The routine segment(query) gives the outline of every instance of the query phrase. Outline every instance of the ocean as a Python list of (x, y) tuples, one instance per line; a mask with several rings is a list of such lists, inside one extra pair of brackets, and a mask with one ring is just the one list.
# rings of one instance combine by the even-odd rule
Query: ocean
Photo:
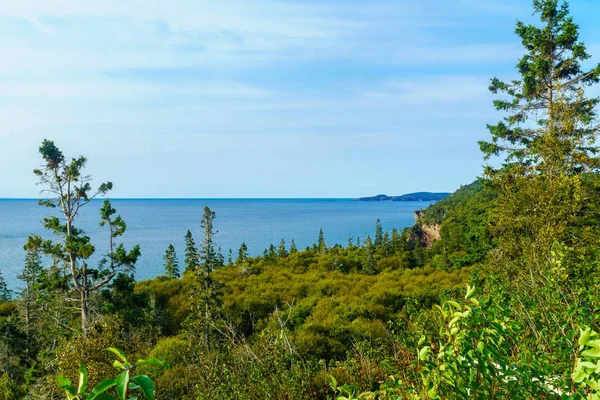
[[(430, 202), (361, 202), (348, 199), (112, 199), (113, 206), (126, 222), (127, 230), (121, 240), (129, 250), (135, 244), (140, 244), (142, 255), (136, 266), (136, 278), (140, 280), (154, 277), (163, 273), (163, 255), (169, 244), (174, 244), (182, 270), (184, 257), (184, 237), (188, 229), (192, 231), (197, 245), (201, 239), (200, 222), (204, 206), (208, 206), (217, 214), (214, 223), (217, 232), (215, 239), (225, 257), (231, 247), (235, 258), (241, 243), (245, 242), (252, 256), (260, 255), (270, 244), (278, 245), (283, 238), (288, 248), (292, 238), (300, 250), (317, 242), (319, 229), (323, 229), (326, 242), (331, 246), (335, 244), (346, 245), (349, 235), (363, 239), (368, 235), (374, 236), (375, 224), (379, 217), (384, 231), (399, 230), (414, 224), (414, 211), (428, 206)], [(53, 238), (52, 233), (44, 229), (41, 222), (44, 217), (52, 214), (54, 210), (38, 205), (36, 200), (26, 199), (0, 199), (0, 269), (9, 287), (14, 289), (20, 286), (16, 276), (22, 271), (25, 254), (23, 248), (29, 234), (37, 234), (48, 239)], [(108, 230), (99, 226), (99, 211), (103, 200), (95, 200), (81, 209), (76, 226), (85, 231), (92, 239), (97, 251), (90, 263), (95, 263), (108, 248)]]

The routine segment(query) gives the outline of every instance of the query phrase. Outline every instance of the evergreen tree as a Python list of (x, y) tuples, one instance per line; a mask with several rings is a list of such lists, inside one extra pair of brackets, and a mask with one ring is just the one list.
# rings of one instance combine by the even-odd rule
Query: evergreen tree
[(583, 43), (579, 42), (579, 28), (573, 21), (566, 2), (559, 7), (558, 0), (534, 0), (534, 12), (540, 16), (543, 26), (525, 25), (522, 21), (517, 23), (516, 32), (527, 52), (516, 64), (522, 79), (504, 83), (497, 78), (492, 79), (490, 90), (494, 93), (504, 93), (510, 100), (495, 100), (494, 105), (500, 111), (510, 113), (502, 122), (487, 126), (493, 138), (491, 142), (480, 142), (480, 146), (486, 158), (505, 155), (505, 163), (502, 169), (486, 168), (487, 176), (498, 177), (504, 175), (536, 175), (542, 173), (549, 177), (565, 174), (597, 171), (599, 166), (597, 141), (598, 131), (594, 108), (599, 103), (599, 98), (585, 98), (584, 88), (598, 82), (600, 74), (600, 65), (589, 71), (583, 71), (580, 63), (590, 58)]
[[(522, 283), (524, 289), (531, 290), (531, 285), (545, 283), (557, 255), (582, 244), (581, 217), (596, 219), (597, 213), (586, 211), (595, 200), (596, 183), (584, 174), (598, 172), (600, 164), (596, 142), (600, 130), (595, 109), (600, 99), (585, 97), (585, 88), (599, 81), (600, 65), (592, 71), (583, 71), (581, 63), (590, 58), (583, 43), (579, 41), (578, 27), (570, 16), (567, 2), (559, 6), (557, 0), (534, 0), (534, 11), (540, 18), (542, 26), (527, 25), (521, 22), (517, 23), (516, 34), (520, 37), (526, 52), (516, 65), (522, 78), (508, 83), (493, 78), (490, 89), (493, 93), (502, 93), (510, 98), (493, 101), (497, 109), (508, 114), (500, 123), (488, 126), (492, 138), (491, 142), (479, 142), (486, 160), (493, 156), (504, 156), (504, 163), (501, 168), (486, 167), (487, 181), (501, 193), (493, 211), (495, 228), (499, 233), (498, 270), (514, 283)], [(588, 221), (589, 226), (597, 226), (599, 222)]]
[(374, 256), (374, 245), (370, 237), (371, 236), (367, 236), (365, 243), (365, 249), (366, 253), (362, 269), (363, 273), (370, 275), (374, 275), (377, 273), (376, 264)]
[(39, 291), (37, 281), (43, 269), (42, 262), (42, 258), (39, 250), (35, 248), (29, 250), (26, 245), (24, 248), (27, 251), (25, 259), (25, 266), (22, 274), (18, 275), (17, 278), (23, 281), (25, 285), (21, 295), (21, 313), (27, 342), (26, 349), (26, 353), (27, 359), (31, 359), (34, 352), (32, 343), (34, 338), (33, 329), (34, 324), (39, 318), (39, 307), (37, 303)]
[(179, 264), (174, 246), (171, 243), (166, 250), (164, 257), (164, 263), (165, 275), (168, 277), (177, 279), (180, 278)]
[(376, 222), (375, 238), (374, 245), (376, 248), (380, 248), (383, 244), (383, 230), (380, 221), (380, 219), (377, 219)]
[[(492, 230), (497, 233), (498, 247), (488, 256), (491, 276), (505, 288), (507, 296), (514, 302), (513, 312), (520, 313), (519, 319), (531, 321), (529, 328), (546, 344), (565, 339), (560, 333), (563, 327), (573, 323), (573, 318), (563, 313), (576, 303), (581, 310), (583, 302), (596, 300), (582, 298), (575, 294), (588, 287), (590, 276), (596, 273), (596, 267), (582, 260), (591, 257), (598, 245), (600, 221), (596, 210), (600, 207), (598, 199), (598, 181), (595, 177), (600, 168), (597, 139), (600, 132), (596, 112), (599, 98), (586, 97), (585, 88), (599, 82), (600, 66), (584, 72), (582, 63), (590, 58), (583, 43), (579, 41), (579, 28), (573, 21), (566, 2), (559, 6), (558, 0), (534, 0), (534, 12), (540, 19), (540, 26), (517, 23), (516, 33), (520, 38), (526, 52), (516, 65), (521, 78), (507, 83), (493, 78), (489, 90), (505, 97), (494, 102), (496, 108), (507, 115), (500, 123), (488, 126), (492, 141), (479, 143), (485, 159), (498, 155), (505, 160), (500, 168), (486, 166), (485, 171), (488, 185), (499, 194), (490, 213)], [(544, 304), (543, 308), (528, 307), (523, 304)], [(594, 310), (597, 305), (587, 305)]]
[(279, 245), (277, 255), (279, 258), (283, 258), (288, 256), (288, 252), (287, 252), (285, 243), (284, 239), (282, 239)]
[(233, 255), (231, 247), (228, 252), (228, 261), (227, 263), (230, 267), (233, 263)]
[(66, 298), (78, 297), (81, 329), (87, 337), (90, 315), (91, 296), (109, 283), (120, 270), (132, 270), (140, 254), (139, 246), (136, 246), (128, 253), (122, 244), (117, 245), (116, 239), (125, 232), (126, 225), (120, 216), (114, 217), (115, 211), (107, 199), (101, 210), (101, 219), (100, 226), (109, 226), (109, 251), (102, 259), (97, 268), (92, 268), (88, 263), (89, 258), (95, 253), (95, 248), (90, 239), (83, 231), (75, 226), (75, 221), (82, 207), (98, 196), (104, 195), (112, 189), (112, 182), (102, 183), (96, 191), (92, 191), (91, 178), (83, 173), (88, 160), (83, 155), (68, 162), (63, 154), (52, 141), (44, 140), (39, 149), (45, 164), (39, 169), (34, 170), (34, 174), (39, 178), (39, 183), (43, 186), (42, 195), (49, 197), (40, 200), (38, 204), (52, 208), (58, 208), (61, 218), (55, 215), (44, 218), (44, 227), (53, 232), (58, 239), (54, 242), (50, 240), (43, 241), (39, 236), (30, 235), (28, 246), (53, 258), (57, 264), (61, 264), (62, 270), (68, 277), (69, 286), (64, 294)]
[(11, 293), (9, 290), (2, 274), (2, 272), (0, 269), (0, 302), (5, 302), (10, 301), (11, 297)]
[(188, 230), (185, 236), (185, 271), (196, 271), (199, 265), (200, 255), (193, 238), (192, 231)]
[(321, 228), (319, 232), (318, 240), (317, 244), (317, 248), (318, 252), (322, 254), (323, 253), (327, 250), (327, 246), (325, 241), (324, 238), (324, 234), (322, 228)]
[(248, 260), (248, 250), (247, 245), (243, 242), (240, 247), (238, 251), (238, 256), (236, 260), (237, 265), (238, 264), (243, 264), (247, 262)]
[(212, 348), (215, 334), (215, 326), (220, 318), (222, 303), (222, 285), (213, 279), (212, 273), (219, 264), (219, 257), (215, 248), (214, 237), (215, 233), (213, 221), (216, 215), (209, 207), (205, 207), (201, 224), (204, 234), (200, 251), (200, 263), (196, 275), (198, 290), (196, 297), (197, 307), (199, 312), (198, 316), (202, 331), (202, 342), (208, 349)]
[(222, 253), (221, 247), (218, 247), (217, 254), (217, 262), (215, 268), (219, 268), (224, 266), (225, 259)]
[(268, 254), (269, 259), (273, 260), (277, 257), (277, 253), (274, 245), (272, 244), (270, 244)]
[(297, 252), (298, 251), (295, 242), (293, 238), (290, 244), (290, 247), (289, 254), (293, 254)]
[(350, 234), (348, 235), (347, 248), (349, 248), (353, 246), (353, 242), (354, 240), (352, 234)]
[(390, 251), (391, 247), (390, 237), (388, 232), (386, 231), (383, 236), (382, 243), (383, 254), (388, 255)]

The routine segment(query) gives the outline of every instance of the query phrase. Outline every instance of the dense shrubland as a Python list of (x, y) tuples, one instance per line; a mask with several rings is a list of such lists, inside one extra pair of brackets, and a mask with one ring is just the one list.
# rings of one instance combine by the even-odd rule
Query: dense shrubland
[[(420, 399), (521, 398), (600, 399), (599, 273), (600, 247), (598, 124), (595, 110), (599, 99), (586, 97), (585, 88), (599, 81), (600, 67), (587, 71), (581, 66), (589, 57), (566, 7), (553, 0), (534, 0), (534, 9), (541, 21), (540, 27), (518, 23), (516, 32), (527, 51), (517, 66), (521, 79), (506, 83), (494, 78), (490, 89), (501, 96), (494, 104), (505, 116), (501, 123), (489, 126), (491, 141), (479, 143), (486, 158), (499, 157), (503, 163), (486, 167), (482, 178), (423, 211), (414, 227), (384, 233), (377, 220), (372, 238), (328, 247), (325, 233), (320, 231), (313, 246), (299, 252), (294, 243), (272, 244), (259, 257), (249, 257), (245, 245), (227, 259), (218, 252), (212, 224), (216, 214), (206, 207), (200, 225), (187, 233), (185, 255), (180, 260), (171, 246), (165, 251), (165, 275), (139, 283), (132, 277), (143, 243), (127, 251), (119, 242), (127, 226), (107, 199), (100, 216), (110, 249), (99, 266), (87, 265), (96, 247), (77, 227), (77, 210), (97, 195), (105, 195), (113, 185), (107, 182), (94, 191), (83, 172), (86, 160), (82, 157), (68, 161), (52, 141), (44, 141), (40, 149), (45, 165), (36, 172), (49, 195), (41, 204), (59, 208), (63, 218), (47, 218), (43, 223), (54, 235), (54, 242), (32, 235), (25, 247), (22, 292), (10, 294), (0, 275), (0, 399), (60, 399), (66, 395), (89, 398), (99, 386), (109, 398), (125, 398), (125, 388), (159, 399), (270, 398), (293, 399), (338, 398)], [(130, 359), (153, 360), (136, 366), (124, 361), (113, 363), (122, 350)], [(439, 227), (439, 240), (424, 239), (430, 225)], [(124, 377), (135, 368), (136, 381), (110, 380), (117, 374)], [(42, 265), (42, 255), (51, 256), (53, 265)]]

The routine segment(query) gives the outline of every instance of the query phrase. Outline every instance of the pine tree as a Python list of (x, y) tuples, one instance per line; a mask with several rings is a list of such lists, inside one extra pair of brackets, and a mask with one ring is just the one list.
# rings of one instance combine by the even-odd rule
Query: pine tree
[(600, 168), (597, 141), (600, 130), (595, 111), (600, 99), (586, 96), (586, 87), (599, 82), (600, 65), (592, 70), (583, 70), (582, 63), (590, 58), (583, 43), (579, 41), (579, 28), (573, 21), (566, 2), (559, 6), (558, 0), (534, 0), (534, 12), (540, 19), (540, 26), (517, 23), (516, 33), (521, 40), (526, 52), (516, 65), (521, 78), (507, 83), (493, 78), (489, 90), (504, 97), (494, 101), (495, 108), (507, 115), (501, 122), (488, 126), (492, 140), (479, 143), (485, 158), (500, 157), (504, 160), (501, 167), (486, 166), (485, 170), (486, 184), (499, 194), (490, 213), (492, 230), (497, 233), (497, 248), (489, 254), (486, 274), (506, 290), (506, 297), (514, 302), (513, 312), (518, 313), (518, 319), (530, 321), (528, 328), (537, 335), (540, 346), (563, 341), (563, 327), (573, 324), (573, 317), (562, 312), (577, 304), (578, 309), (598, 307), (593, 299), (584, 300), (579, 294), (587, 291), (590, 277), (596, 274), (596, 267), (583, 260), (592, 258), (598, 246), (600, 220), (596, 211), (599, 207), (597, 175)]
[(33, 340), (33, 324), (39, 317), (39, 307), (37, 304), (39, 290), (37, 282), (43, 269), (41, 253), (38, 248), (29, 249), (25, 245), (24, 248), (27, 251), (25, 259), (25, 266), (22, 274), (18, 275), (17, 278), (24, 282), (25, 286), (22, 291), (21, 296), (21, 308), (20, 312), (23, 322), (27, 342), (26, 347), (26, 353), (27, 359), (30, 359), (34, 353), (32, 344)]
[(192, 231), (188, 230), (185, 236), (185, 271), (195, 271), (198, 269), (200, 257), (199, 253), (193, 238)]
[(371, 236), (367, 236), (365, 243), (365, 247), (366, 255), (363, 264), (362, 270), (364, 274), (370, 275), (374, 275), (377, 273), (376, 264), (374, 256), (374, 245), (370, 237)]
[(327, 246), (325, 241), (324, 238), (324, 234), (322, 228), (321, 228), (319, 232), (318, 240), (317, 244), (317, 248), (318, 252), (322, 254), (327, 250)]
[(228, 256), (227, 261), (228, 266), (231, 266), (233, 263), (233, 255), (231, 247), (228, 252)]
[(238, 256), (236, 260), (237, 265), (238, 264), (243, 264), (248, 262), (248, 250), (247, 245), (243, 242), (240, 247), (238, 251)]
[(96, 191), (92, 190), (90, 176), (83, 173), (88, 160), (81, 156), (68, 162), (63, 154), (52, 141), (44, 140), (39, 149), (45, 164), (39, 169), (34, 170), (34, 174), (39, 178), (39, 182), (44, 188), (40, 194), (50, 197), (39, 200), (40, 205), (59, 210), (61, 218), (55, 215), (44, 218), (44, 227), (53, 232), (57, 238), (54, 242), (50, 240), (43, 241), (39, 236), (33, 235), (29, 237), (28, 246), (53, 258), (61, 267), (59, 271), (68, 277), (69, 286), (62, 295), (71, 301), (74, 296), (78, 297), (81, 329), (87, 337), (93, 294), (109, 284), (120, 271), (133, 269), (140, 254), (139, 246), (135, 246), (128, 253), (122, 244), (116, 244), (116, 239), (126, 231), (126, 225), (120, 216), (113, 216), (117, 213), (107, 199), (101, 209), (101, 226), (109, 227), (109, 251), (101, 260), (97, 268), (93, 268), (87, 263), (96, 250), (89, 237), (74, 225), (81, 212), (81, 208), (97, 197), (106, 195), (112, 188), (112, 183), (108, 182), (100, 185)]
[(0, 269), (0, 302), (5, 302), (10, 301), (11, 297), (11, 293), (9, 290), (2, 274), (2, 272)]
[(374, 245), (376, 248), (380, 248), (383, 244), (383, 230), (379, 219), (376, 220), (376, 225), (375, 238)]
[(353, 242), (354, 240), (352, 234), (350, 234), (348, 235), (347, 248), (351, 248), (353, 246)]
[(391, 247), (390, 237), (388, 232), (386, 231), (383, 236), (382, 243), (383, 254), (388, 255), (390, 251)]
[(518, 21), (516, 32), (527, 52), (516, 64), (522, 79), (504, 83), (497, 78), (492, 79), (490, 90), (494, 93), (504, 93), (510, 100), (495, 100), (494, 104), (497, 110), (511, 114), (498, 124), (487, 126), (493, 138), (491, 142), (479, 142), (486, 159), (504, 154), (506, 162), (501, 170), (486, 166), (486, 175), (497, 178), (503, 175), (534, 175), (543, 174), (549, 177), (565, 174), (597, 171), (600, 164), (597, 155), (599, 149), (596, 144), (598, 133), (594, 108), (599, 102), (599, 98), (585, 98), (584, 88), (600, 81), (600, 65), (589, 71), (582, 71), (581, 63), (590, 58), (583, 43), (579, 42), (578, 26), (572, 21), (566, 1), (559, 8), (557, 0), (534, 0), (534, 12), (540, 16), (542, 26), (527, 25)]
[(288, 256), (288, 252), (287, 252), (285, 243), (284, 239), (282, 239), (279, 245), (277, 255), (279, 258), (283, 258)]
[(298, 252), (296, 251), (298, 251), (294, 240), (293, 238), (290, 244), (290, 247), (289, 254), (293, 254)]
[(214, 280), (212, 276), (213, 270), (219, 266), (219, 256), (215, 248), (216, 245), (213, 238), (216, 233), (213, 222), (216, 215), (209, 207), (205, 207), (201, 224), (204, 234), (200, 251), (200, 263), (196, 275), (198, 290), (196, 294), (196, 301), (199, 313), (199, 320), (202, 330), (202, 341), (208, 349), (212, 348), (215, 332), (215, 325), (217, 324), (221, 314), (222, 300), (222, 288), (221, 284)]
[(176, 279), (180, 278), (179, 264), (174, 246), (170, 244), (167, 249), (164, 256), (164, 263), (165, 275), (170, 278), (174, 278)]
[(501, 168), (485, 167), (488, 183), (500, 193), (493, 211), (495, 230), (501, 232), (496, 260), (497, 272), (503, 274), (511, 284), (523, 285), (523, 290), (531, 291), (532, 285), (544, 285), (556, 261), (556, 254), (564, 254), (566, 259), (570, 258), (567, 254), (584, 242), (580, 225), (585, 214), (588, 226), (598, 226), (597, 214), (586, 211), (597, 198), (595, 184), (586, 174), (598, 172), (600, 168), (599, 148), (596, 143), (600, 130), (595, 109), (599, 102), (599, 98), (586, 98), (585, 88), (600, 81), (600, 65), (589, 72), (582, 69), (582, 63), (590, 58), (583, 43), (579, 41), (578, 27), (570, 16), (567, 2), (559, 6), (557, 0), (534, 0), (534, 12), (540, 17), (541, 27), (517, 22), (516, 34), (520, 37), (526, 52), (516, 66), (522, 78), (509, 82), (503, 82), (496, 78), (492, 79), (490, 90), (508, 97), (494, 101), (495, 107), (508, 115), (499, 123), (488, 126), (492, 138), (490, 142), (479, 142), (486, 159), (495, 156), (505, 157)]
[(277, 256), (277, 253), (274, 245), (272, 244), (270, 244), (268, 252), (268, 256), (270, 260), (274, 260)]

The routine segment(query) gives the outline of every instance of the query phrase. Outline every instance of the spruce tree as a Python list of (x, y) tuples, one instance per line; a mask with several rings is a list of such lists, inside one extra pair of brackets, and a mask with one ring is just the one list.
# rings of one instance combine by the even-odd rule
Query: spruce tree
[(238, 256), (236, 260), (237, 265), (238, 264), (243, 264), (247, 262), (248, 260), (248, 250), (247, 245), (243, 242), (240, 247), (238, 251)]
[[(55, 241), (45, 240), (35, 235), (29, 236), (28, 247), (40, 251), (54, 259), (58, 267), (57, 271), (68, 277), (68, 287), (64, 288), (64, 298), (72, 302), (74, 297), (78, 297), (81, 329), (87, 337), (93, 294), (109, 284), (120, 271), (133, 270), (140, 253), (139, 246), (135, 246), (128, 253), (122, 244), (117, 244), (117, 239), (126, 231), (126, 225), (120, 216), (115, 216), (116, 211), (107, 199), (101, 209), (101, 225), (109, 228), (108, 250), (96, 269), (89, 265), (89, 260), (96, 250), (88, 235), (74, 225), (81, 212), (81, 208), (97, 197), (106, 195), (112, 188), (112, 183), (108, 182), (100, 185), (96, 191), (92, 190), (90, 176), (83, 173), (88, 160), (82, 156), (68, 160), (52, 141), (44, 140), (39, 150), (44, 162), (42, 168), (33, 170), (43, 188), (39, 205), (59, 210), (61, 217), (55, 215), (44, 218), (44, 227), (51, 231), (56, 237)], [(71, 311), (77, 307), (70, 306)]]
[[(600, 166), (599, 149), (596, 143), (600, 130), (595, 109), (600, 99), (585, 96), (585, 88), (599, 81), (600, 65), (592, 70), (583, 70), (582, 63), (590, 58), (583, 43), (579, 41), (579, 29), (569, 14), (568, 3), (558, 4), (557, 0), (534, 0), (534, 11), (540, 18), (541, 26), (517, 23), (516, 33), (520, 38), (526, 52), (517, 65), (521, 78), (507, 83), (493, 78), (489, 90), (505, 97), (494, 101), (495, 107), (508, 115), (499, 123), (488, 126), (492, 139), (488, 142), (479, 142), (486, 159), (495, 156), (504, 157), (504, 162), (499, 169), (488, 165), (485, 170), (488, 183), (501, 194), (496, 201), (493, 222), (495, 231), (501, 232), (496, 260), (498, 265), (497, 272), (504, 274), (510, 282), (523, 285), (524, 289), (546, 282), (558, 254), (566, 254), (583, 243), (581, 223), (597, 227), (597, 214), (588, 210), (596, 197), (595, 179), (588, 179), (589, 173), (597, 173)], [(588, 222), (581, 222), (584, 215)]]
[(214, 236), (216, 232), (214, 228), (214, 219), (217, 215), (208, 207), (205, 206), (201, 223), (204, 235), (201, 243), (200, 256), (200, 263), (196, 273), (197, 289), (196, 298), (197, 308), (199, 313), (198, 317), (201, 327), (202, 342), (208, 349), (212, 348), (215, 334), (215, 325), (217, 324), (221, 314), (222, 298), (222, 289), (221, 284), (213, 279), (212, 273), (219, 265), (219, 256), (215, 248)]
[(294, 240), (293, 238), (290, 244), (290, 247), (289, 254), (293, 254), (298, 252), (296, 251), (298, 251)]
[[(501, 122), (489, 126), (491, 141), (479, 142), (485, 158), (498, 157), (504, 160), (500, 167), (486, 166), (485, 171), (486, 184), (500, 194), (493, 205), (491, 226), (499, 246), (488, 255), (489, 273), (513, 302), (512, 312), (519, 313), (518, 319), (531, 321), (528, 328), (543, 342), (556, 343), (565, 337), (560, 332), (574, 320), (563, 312), (576, 305), (583, 310), (582, 303), (593, 300), (576, 295), (589, 286), (589, 277), (595, 274), (596, 267), (582, 260), (591, 258), (598, 246), (600, 220), (596, 211), (599, 207), (597, 175), (600, 168), (597, 141), (600, 130), (595, 111), (600, 99), (586, 96), (586, 88), (599, 82), (600, 65), (590, 70), (583, 70), (583, 62), (590, 58), (585, 46), (579, 39), (579, 28), (573, 21), (566, 2), (559, 5), (558, 0), (534, 0), (534, 12), (540, 19), (540, 25), (528, 25), (518, 21), (516, 31), (525, 49), (525, 54), (517, 63), (520, 78), (506, 83), (493, 77), (489, 90), (503, 97), (494, 101), (495, 108), (507, 115)], [(544, 305), (535, 308), (524, 304)], [(599, 305), (587, 305), (591, 310)], [(576, 312), (580, 318), (586, 314)]]
[(38, 301), (39, 290), (38, 285), (38, 280), (43, 269), (41, 253), (38, 246), (31, 249), (24, 245), (26, 251), (25, 264), (22, 274), (17, 276), (25, 285), (21, 294), (21, 306), (20, 313), (23, 323), (27, 341), (26, 350), (27, 359), (30, 359), (34, 353), (32, 343), (34, 341), (33, 328), (35, 322), (39, 319), (40, 313)]
[(231, 266), (233, 263), (233, 255), (231, 247), (228, 252), (228, 256), (227, 261), (228, 266)]
[(322, 228), (321, 228), (319, 232), (318, 240), (317, 245), (317, 251), (322, 254), (327, 250), (327, 246), (324, 238), (324, 234)]
[(279, 245), (277, 255), (279, 258), (283, 258), (288, 256), (288, 252), (287, 252), (285, 243), (284, 239), (281, 239), (281, 241)]
[(185, 236), (185, 271), (195, 271), (198, 269), (200, 257), (199, 253), (193, 238), (192, 231), (188, 230)]
[(164, 257), (164, 263), (165, 275), (170, 278), (174, 278), (176, 279), (180, 278), (179, 264), (174, 246), (171, 243), (166, 250)]
[(376, 222), (375, 238), (374, 245), (376, 248), (380, 248), (382, 246), (383, 242), (383, 230), (380, 221), (380, 219), (377, 219)]
[(277, 253), (274, 245), (272, 244), (270, 244), (268, 252), (268, 255), (269, 259), (273, 260), (277, 257)]
[(507, 95), (508, 99), (494, 100), (495, 109), (510, 114), (501, 121), (488, 127), (492, 137), (491, 142), (479, 142), (486, 159), (495, 156), (504, 156), (505, 162), (502, 168), (485, 167), (489, 177), (500, 177), (504, 175), (545, 175), (551, 178), (556, 175), (598, 171), (599, 164), (596, 140), (599, 132), (594, 109), (600, 99), (585, 97), (585, 88), (599, 81), (600, 65), (591, 70), (583, 71), (581, 63), (590, 58), (583, 43), (579, 41), (579, 27), (572, 21), (566, 1), (560, 7), (557, 0), (534, 0), (534, 11), (540, 18), (542, 26), (528, 25), (517, 21), (516, 34), (520, 37), (526, 53), (516, 65), (522, 79), (506, 82), (493, 78), (489, 89), (494, 93)]
[(0, 269), (0, 302), (5, 302), (10, 301), (11, 297), (11, 293), (9, 290), (2, 274), (2, 272)]

